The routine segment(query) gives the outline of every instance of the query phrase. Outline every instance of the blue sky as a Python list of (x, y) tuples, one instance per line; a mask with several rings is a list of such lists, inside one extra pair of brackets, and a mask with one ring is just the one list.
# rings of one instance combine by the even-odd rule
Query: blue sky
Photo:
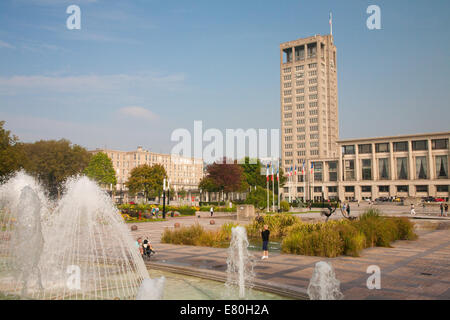
[[(340, 137), (347, 138), (443, 131), (450, 130), (450, 77), (448, 16), (450, 12), (449, 0), (417, 1), (346, 0), (342, 1), (182, 0), (178, 1), (146, 0), (1, 0), (0, 5), (0, 118), (7, 121), (7, 127), (25, 141), (65, 138), (89, 148), (105, 147), (130, 150), (140, 145), (156, 152), (169, 152), (171, 148), (170, 135), (175, 128), (193, 129), (193, 120), (203, 120), (204, 128), (280, 128), (279, 43), (329, 31), (328, 14), (333, 11), (333, 31), (338, 52), (338, 70)], [(66, 25), (66, 8), (73, 3), (81, 7), (81, 30), (67, 30)], [(382, 30), (368, 30), (366, 26), (366, 8), (372, 4), (380, 5)]]

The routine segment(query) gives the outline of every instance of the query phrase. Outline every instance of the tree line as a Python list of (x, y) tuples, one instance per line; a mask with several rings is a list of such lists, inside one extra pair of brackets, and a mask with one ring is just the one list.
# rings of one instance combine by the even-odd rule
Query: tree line
[[(13, 173), (19, 170), (23, 170), (37, 178), (46, 189), (51, 197), (57, 197), (61, 194), (64, 182), (69, 177), (80, 174), (84, 174), (96, 181), (105, 188), (117, 185), (117, 179), (113, 164), (107, 154), (101, 152), (93, 154), (83, 147), (72, 143), (67, 139), (55, 140), (42, 140), (31, 143), (21, 142), (18, 137), (4, 127), (6, 121), (0, 121), (0, 182), (7, 180)], [(253, 197), (262, 198), (266, 188), (266, 176), (262, 165), (259, 159), (254, 163), (247, 157), (243, 163), (225, 161), (212, 163), (206, 167), (206, 174), (199, 184), (199, 188), (208, 192), (222, 192), (227, 194), (231, 192), (254, 192)], [(135, 168), (131, 171), (126, 186), (131, 194), (143, 193), (146, 199), (161, 195), (163, 187), (163, 179), (168, 177), (165, 168), (158, 164), (151, 166), (145, 164)], [(280, 186), (284, 185), (286, 179), (280, 167)], [(275, 179), (275, 194), (279, 188)], [(269, 185), (270, 191), (272, 187), (271, 180)]]

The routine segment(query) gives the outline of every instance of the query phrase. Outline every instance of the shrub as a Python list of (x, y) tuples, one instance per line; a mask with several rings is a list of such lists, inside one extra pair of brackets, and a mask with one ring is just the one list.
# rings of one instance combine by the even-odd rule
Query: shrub
[(228, 246), (229, 237), (226, 232), (227, 231), (222, 230), (208, 231), (198, 224), (187, 227), (182, 227), (178, 229), (165, 229), (161, 239), (161, 243), (167, 243), (181, 245), (208, 246), (211, 247), (224, 247)]
[(414, 224), (408, 219), (404, 217), (400, 218), (392, 218), (395, 222), (397, 225), (398, 235), (398, 239), (403, 240), (416, 240), (418, 237), (416, 233), (414, 231)]
[(289, 212), (290, 210), (290, 206), (288, 202), (283, 200), (283, 201), (280, 202), (280, 209), (284, 212)]
[(264, 215), (261, 221), (254, 220), (252, 224), (246, 226), (247, 230), (248, 237), (260, 237), (260, 228), (261, 230), (266, 223), (270, 231), (271, 236), (278, 238), (282, 237), (287, 234), (287, 229), (291, 226), (300, 221), (300, 219), (296, 217), (289, 214), (276, 214), (272, 215)]

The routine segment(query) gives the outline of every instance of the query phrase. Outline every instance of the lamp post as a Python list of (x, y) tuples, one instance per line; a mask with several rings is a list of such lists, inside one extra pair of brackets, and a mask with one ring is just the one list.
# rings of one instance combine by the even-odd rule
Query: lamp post
[(163, 218), (164, 220), (166, 216), (165, 207), (165, 203), (166, 193), (165, 195), (166, 187), (166, 180), (164, 177), (163, 184)]

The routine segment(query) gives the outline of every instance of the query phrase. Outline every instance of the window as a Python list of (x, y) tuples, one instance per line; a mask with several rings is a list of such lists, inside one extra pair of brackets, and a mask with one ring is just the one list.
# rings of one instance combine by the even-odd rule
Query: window
[(449, 190), (449, 185), (437, 185), (436, 188), (437, 192), (448, 192)]
[(283, 77), (284, 81), (288, 81), (292, 79), (292, 76), (290, 75), (286, 75), (284, 76)]
[(371, 159), (363, 159), (362, 162), (362, 180), (371, 180), (372, 178), (372, 174)]
[(372, 145), (370, 144), (360, 144), (362, 145), (358, 145), (358, 149), (360, 154), (367, 154), (372, 153)]
[(303, 193), (304, 192), (304, 188), (302, 187), (297, 187), (297, 192), (299, 193)]
[(379, 176), (380, 180), (388, 180), (390, 177), (389, 162), (388, 158), (381, 158), (383, 159), (379, 159)]
[(344, 155), (351, 155), (355, 154), (355, 146), (353, 145), (346, 145), (348, 146), (343, 146), (343, 151)]
[(304, 88), (298, 88), (300, 89), (296, 89), (296, 94), (300, 94), (304, 93)]
[(337, 193), (337, 187), (335, 186), (329, 186), (328, 188), (328, 192), (331, 193)]
[(397, 192), (405, 192), (407, 193), (409, 189), (407, 185), (400, 185), (402, 186), (397, 186)]
[(284, 105), (284, 110), (287, 111), (293, 110), (292, 109), (292, 105), (286, 105), (285, 107)]
[(416, 192), (420, 192), (424, 193), (428, 192), (428, 186), (426, 185), (416, 185)]
[(397, 179), (400, 180), (407, 180), (408, 178), (408, 164), (406, 156), (401, 158), (397, 158)]
[(448, 149), (448, 139), (439, 139), (435, 140), (432, 140), (432, 148), (433, 150)]
[(301, 66), (296, 66), (296, 71), (300, 71), (304, 69), (304, 65), (299, 65)]
[(355, 168), (354, 164), (354, 160), (345, 160), (344, 163), (344, 171), (345, 169), (344, 176), (345, 176), (344, 180), (346, 181), (350, 181), (355, 180), (354, 168)]
[(319, 150), (310, 150), (310, 154), (311, 156), (315, 156), (319, 155)]
[(412, 150), (415, 151), (427, 150), (427, 140), (420, 140), (418, 141), (413, 141), (412, 144)]
[(309, 95), (309, 99), (312, 100), (318, 99), (318, 95), (316, 94), (311, 94), (313, 95)]
[(427, 174), (428, 170), (427, 161), (426, 157), (416, 157), (416, 179), (427, 179), (428, 175)]
[(353, 186), (345, 186), (345, 188), (344, 186), (345, 192), (350, 193), (355, 191), (355, 187)]
[(322, 191), (322, 187), (314, 187), (314, 192), (317, 193), (321, 193)]
[(296, 105), (297, 109), (304, 109), (305, 106), (303, 102), (302, 104), (298, 104)]
[(404, 152), (408, 151), (408, 142), (404, 141), (406, 142), (394, 142), (393, 145), (394, 152)]
[(389, 152), (389, 143), (377, 143), (375, 146), (376, 150), (376, 154), (377, 153)]
[(328, 162), (329, 176), (329, 181), (337, 181), (337, 162)]
[(322, 181), (323, 177), (323, 162), (313, 162), (314, 166), (314, 180), (317, 181)]
[(448, 159), (446, 155), (442, 156), (436, 156), (435, 159), (436, 165), (435, 163), (436, 171), (436, 178), (439, 179), (447, 179), (448, 177)]
[(296, 102), (300, 102), (304, 101), (304, 96), (297, 96), (296, 98)]
[(319, 131), (319, 127), (317, 126), (310, 126), (310, 131)]
[(370, 193), (372, 191), (372, 187), (370, 186), (361, 186), (361, 192), (366, 193)]
[(290, 67), (288, 68), (284, 68), (283, 71), (285, 73), (290, 73), (291, 72), (291, 68)]
[(389, 192), (389, 186), (379, 186), (378, 189), (379, 187), (379, 192), (389, 193), (387, 192)]

